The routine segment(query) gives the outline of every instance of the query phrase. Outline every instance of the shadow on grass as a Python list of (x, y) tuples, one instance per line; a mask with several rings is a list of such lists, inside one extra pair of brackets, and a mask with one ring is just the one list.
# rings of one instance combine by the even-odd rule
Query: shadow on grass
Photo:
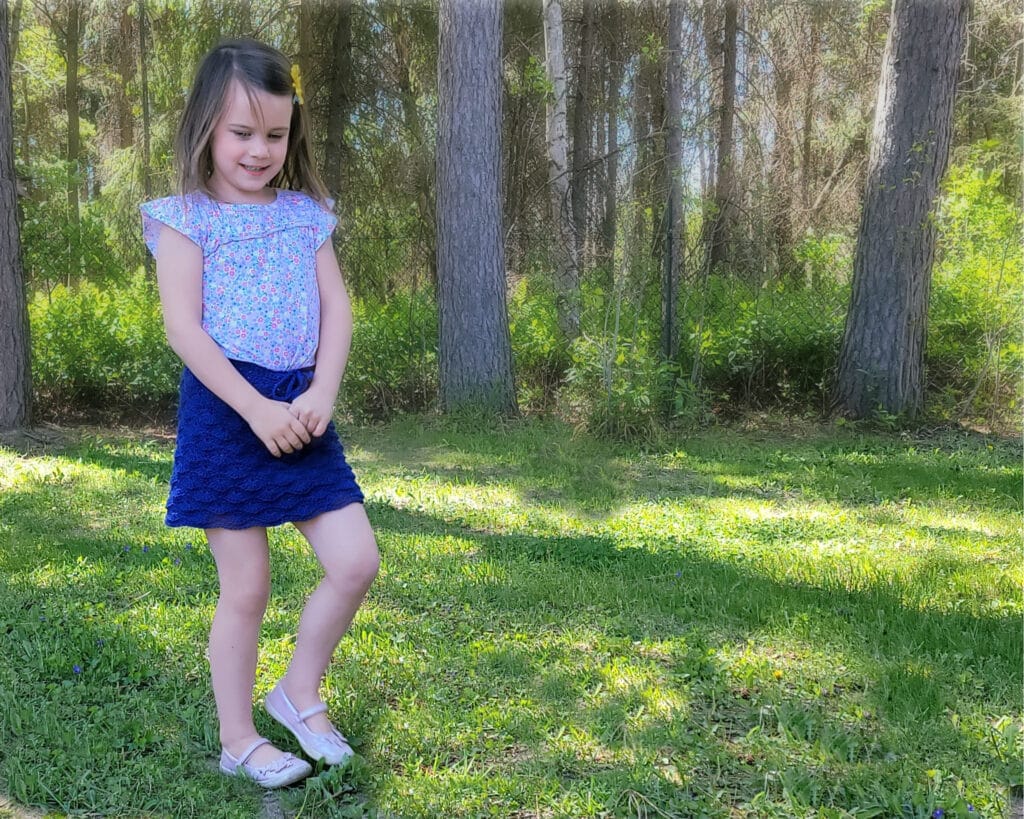
[[(403, 778), (415, 759), (434, 760), (438, 770), (476, 759), (480, 769), (526, 782), (552, 776), (562, 790), (595, 781), (622, 799), (633, 792), (697, 808), (722, 808), (721, 796), (747, 803), (762, 790), (781, 798), (782, 782), (768, 783), (768, 771), (800, 768), (803, 754), (824, 756), (830, 764), (868, 767), (825, 771), (786, 787), (803, 787), (811, 804), (855, 805), (871, 788), (892, 752), (912, 756), (910, 770), (925, 770), (935, 764), (929, 748), (895, 746), (909, 732), (921, 732), (945, 755), (996, 769), (998, 755), (957, 732), (945, 715), (979, 706), (1011, 711), (1021, 681), (1019, 618), (909, 606), (907, 586), (842, 576), (816, 585), (777, 581), (743, 562), (710, 557), (696, 544), (647, 534), (632, 546), (608, 537), (489, 534), (447, 519), (372, 502), (368, 507), (389, 569), (374, 588), (360, 627), (383, 631), (400, 618), (410, 642), (428, 651), (422, 668), (400, 669), (396, 657), (384, 653), (377, 677), (346, 677), (354, 693), (352, 720), (381, 774), (359, 784), (368, 799), (378, 798), (383, 780)], [(147, 518), (98, 523), (94, 508), (112, 510), (117, 495), (61, 503), (71, 488), (56, 480), (14, 488), (0, 499), (3, 527), (19, 534), (15, 545), (0, 552), (0, 592), (5, 607), (3, 649), (13, 681), (0, 713), (0, 741), (9, 751), (0, 765), (0, 782), (16, 797), (32, 804), (91, 811), (182, 811), (176, 815), (233, 816), (254, 806), (253, 790), (210, 773), (205, 761), (217, 747), (194, 610), (216, 596), (216, 575), (206, 553), (170, 568), (162, 560), (175, 554)], [(543, 454), (499, 467), (486, 480), (514, 483), (543, 498), (551, 486), (586, 508), (605, 503), (616, 490), (617, 455), (589, 453), (577, 466), (595, 463), (606, 480), (589, 496), (585, 479), (566, 475), (574, 460), (567, 456), (546, 467)], [(809, 680), (793, 686), (757, 665), (791, 637), (855, 669), (847, 677), (814, 671), (832, 693), (812, 694)], [(139, 481), (163, 483), (170, 468), (164, 449), (147, 452), (96, 441), (76, 446), (62, 454)], [(162, 635), (126, 625), (111, 633), (111, 615), (143, 606), (192, 616), (192, 633)], [(439, 723), (411, 738), (391, 736), (386, 714), (404, 709), (411, 694), (438, 701)], [(517, 703), (525, 691), (541, 710), (578, 729), (582, 739), (569, 744)], [(741, 537), (769, 546), (788, 535), (785, 520), (747, 525)], [(850, 726), (828, 706), (845, 696), (873, 712), (861, 725)], [(641, 683), (630, 680), (634, 668), (660, 681), (671, 704), (657, 711)], [(685, 779), (666, 774), (651, 786), (647, 760), (663, 758), (693, 774)], [(285, 572), (275, 593), (299, 597), (309, 589), (304, 576)], [(971, 563), (951, 557), (921, 568), (935, 575), (967, 571)], [(494, 712), (468, 737), (463, 717), (489, 701)], [(147, 555), (122, 549), (126, 536), (159, 544)], [(693, 471), (683, 496), (702, 495)], [(470, 570), (484, 562), (501, 572), (477, 576)], [(460, 548), (446, 552), (434, 544), (457, 537)], [(647, 644), (673, 646), (666, 654), (645, 654)], [(809, 535), (831, 537), (830, 524), (815, 525)], [(70, 662), (89, 668), (89, 678), (67, 672)], [(541, 645), (544, 633), (565, 636), (565, 641)], [(509, 640), (513, 629), (531, 637), (521, 645)], [(28, 718), (42, 708), (47, 717), (33, 725)], [(288, 630), (283, 622), (270, 629), (275, 638)], [(726, 659), (747, 652), (750, 662)], [(626, 757), (640, 758), (643, 774)]]
[(568, 428), (549, 429), (551, 440), (536, 441), (529, 427), (511, 426), (506, 436), (477, 436), (428, 427), (421, 430), (400, 429), (398, 435), (373, 429), (357, 430), (355, 439), (373, 453), (373, 460), (449, 484), (471, 483), (512, 488), (524, 501), (563, 505), (573, 510), (609, 511), (625, 502), (680, 500), (696, 497), (774, 499), (803, 498), (831, 501), (842, 507), (861, 509), (885, 502), (955, 500), (1009, 510), (1020, 510), (1021, 454), (1017, 445), (1002, 444), (987, 451), (970, 433), (950, 433), (942, 437), (856, 436), (842, 433), (826, 436), (767, 436), (733, 431), (715, 431), (643, 453), (642, 458), (655, 463), (638, 465), (638, 450), (618, 444), (607, 444), (587, 438), (573, 438)]
[[(644, 455), (655, 461), (667, 457), (679, 464), (668, 466), (635, 465), (636, 450), (587, 438), (574, 439), (565, 428), (550, 447), (537, 448), (529, 427), (511, 426), (509, 437), (474, 435), (427, 426), (420, 438), (398, 443), (385, 437), (392, 431), (369, 428), (353, 430), (353, 464), (359, 469), (359, 449), (365, 446), (373, 460), (410, 469), (440, 483), (511, 487), (526, 502), (560, 505), (586, 513), (609, 512), (624, 503), (643, 501), (654, 503), (700, 497), (769, 500), (801, 498), (830, 501), (841, 507), (860, 510), (888, 502), (951, 500), (981, 503), (990, 508), (1016, 511), (1022, 509), (1020, 452), (1006, 443), (988, 452), (968, 433), (953, 433), (941, 438), (904, 439), (891, 436), (768, 437), (739, 432), (682, 440), (667, 450)], [(169, 442), (140, 436), (125, 447), (125, 439), (86, 436), (60, 452), (64, 457), (164, 483), (170, 476)], [(443, 464), (452, 459), (465, 461), (461, 467)], [(410, 435), (417, 430), (400, 429), (400, 434)], [(24, 451), (39, 454), (32, 446)]]

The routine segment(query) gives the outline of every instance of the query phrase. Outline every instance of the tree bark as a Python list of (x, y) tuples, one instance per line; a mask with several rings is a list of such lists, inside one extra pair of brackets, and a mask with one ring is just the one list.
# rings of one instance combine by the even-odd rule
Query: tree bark
[(665, 73), (666, 83), (666, 139), (665, 157), (668, 178), (667, 231), (661, 293), (661, 349), (665, 360), (673, 361), (678, 353), (679, 337), (677, 322), (680, 271), (683, 263), (682, 113), (682, 0), (670, 0), (668, 6), (668, 30)]
[(437, 243), (440, 389), (442, 407), (448, 412), (468, 407), (505, 415), (517, 413), (507, 310), (501, 205), (501, 58), (502, 24), (500, 0), (441, 0), (439, 7), (437, 183)]
[[(145, 0), (137, 0), (138, 12), (139, 54), (139, 64), (142, 122), (142, 145), (141, 168), (144, 197), (147, 201), (152, 198), (151, 123), (151, 105), (148, 74), (147, 48), (148, 12)], [(144, 256), (144, 267), (148, 274), (155, 277), (155, 258), (147, 252)]]
[(415, 85), (413, 58), (413, 45), (416, 32), (414, 23), (406, 17), (406, 11), (400, 4), (395, 7), (393, 34), (398, 84), (405, 128), (410, 142), (410, 157), (412, 164), (412, 176), (422, 237), (428, 256), (431, 261), (430, 279), (433, 284), (437, 281), (436, 259), (435, 210), (435, 188), (430, 172), (430, 157), (425, 129), (418, 105), (418, 95)]
[(710, 253), (710, 262), (712, 269), (728, 260), (729, 254), (728, 246), (733, 223), (734, 171), (733, 138), (736, 77), (737, 41), (737, 0), (725, 0), (725, 13), (723, 43), (723, 66), (719, 137), (718, 142), (714, 223)]
[(928, 303), (935, 234), (932, 210), (948, 160), (956, 86), (964, 42), (969, 0), (951, 0), (938, 4), (928, 0), (895, 0), (879, 86), (866, 190), (855, 257), (851, 298), (841, 351), (834, 399), (837, 412), (856, 418), (871, 416), (878, 410), (913, 418), (924, 404), (924, 359)]
[(810, 201), (810, 185), (814, 170), (812, 162), (813, 117), (817, 82), (816, 77), (819, 43), (819, 26), (815, 7), (811, 6), (808, 11), (811, 15), (810, 46), (807, 62), (809, 66), (806, 83), (803, 114), (801, 164), (801, 201), (808, 222), (813, 221), (815, 209), (809, 209)]
[(78, 0), (69, 0), (65, 49), (66, 69), (65, 98), (67, 117), (67, 149), (68, 177), (66, 189), (69, 218), (69, 258), (67, 275), (69, 283), (81, 273), (80, 228), (80, 201), (79, 197), (80, 175), (80, 152), (78, 65), (81, 13)]
[(608, 73), (607, 132), (606, 144), (607, 158), (605, 201), (602, 229), (602, 254), (610, 272), (614, 264), (614, 254), (617, 225), (617, 194), (619, 161), (618, 150), (618, 137), (620, 94), (620, 87), (622, 79), (622, 63), (620, 58), (618, 38), (620, 33), (617, 3), (613, 0), (606, 5)]
[(9, 42), (8, 8), (6, 3), (0, 3), (0, 431), (25, 426), (30, 422), (31, 403), (30, 340), (25, 288), (21, 262), (17, 202), (17, 182), (14, 170), (13, 141), (13, 116)]
[[(10, 34), (8, 56), (9, 81), (13, 89), (13, 64), (16, 59), (19, 45), (20, 31), (20, 19), (23, 7), (23, 0), (15, 0), (12, 7), (10, 23)], [(13, 90), (12, 91), (12, 101), (13, 99)]]
[(546, 131), (547, 137), (549, 197), (554, 234), (555, 280), (557, 321), (564, 339), (570, 342), (580, 334), (580, 290), (579, 245), (575, 232), (576, 223), (570, 205), (570, 186), (568, 168), (566, 78), (565, 73), (561, 0), (545, 0), (543, 7), (546, 75), (551, 91), (548, 98)]
[[(590, 146), (592, 127), (592, 110), (590, 102), (593, 70), (594, 30), (594, 0), (583, 0), (583, 18), (580, 43), (580, 55), (577, 73), (573, 111), (572, 142), (572, 165), (571, 186), (572, 214), (577, 258), (583, 260), (587, 228), (588, 180), (590, 176)], [(559, 3), (559, 22), (561, 22), (561, 4)]]
[(788, 30), (780, 27), (775, 30), (772, 37), (776, 114), (770, 166), (774, 201), (771, 206), (772, 236), (775, 253), (775, 263), (779, 276), (795, 275), (798, 269), (792, 260), (793, 226), (792, 218), (793, 204), (794, 129), (792, 125), (792, 90), (794, 80)]
[(134, 144), (134, 118), (132, 112), (132, 105), (128, 90), (129, 84), (134, 76), (136, 69), (134, 58), (135, 42), (133, 19), (126, 4), (120, 11), (117, 44), (117, 60), (118, 74), (120, 82), (114, 93), (114, 104), (116, 112), (117, 132), (117, 147), (122, 149), (131, 148)]
[(324, 170), (324, 181), (332, 197), (339, 201), (343, 189), (344, 181), (344, 170), (348, 157), (348, 146), (345, 140), (345, 132), (348, 125), (352, 104), (352, 0), (338, 0), (332, 11), (334, 16), (333, 23), (331, 58), (331, 77), (329, 84), (326, 143)]

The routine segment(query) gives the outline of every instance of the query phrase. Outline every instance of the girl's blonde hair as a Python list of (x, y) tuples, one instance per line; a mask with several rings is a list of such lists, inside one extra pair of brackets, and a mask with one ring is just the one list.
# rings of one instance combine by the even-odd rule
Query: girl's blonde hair
[(215, 127), (222, 113), (231, 83), (238, 79), (255, 109), (258, 105), (254, 90), (293, 98), (287, 153), (283, 168), (268, 184), (273, 187), (302, 191), (324, 204), (328, 201), (328, 192), (317, 171), (312, 157), (309, 117), (295, 94), (288, 60), (279, 50), (250, 39), (224, 40), (208, 52), (201, 61), (178, 128), (175, 148), (179, 193), (183, 195), (199, 190), (213, 197), (207, 182), (213, 172), (211, 143)]

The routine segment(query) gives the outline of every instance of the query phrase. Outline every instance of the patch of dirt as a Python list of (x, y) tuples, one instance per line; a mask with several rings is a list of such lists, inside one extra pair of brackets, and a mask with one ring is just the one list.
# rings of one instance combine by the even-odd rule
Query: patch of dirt
[(46, 815), (40, 812), (20, 807), (5, 796), (0, 795), (0, 819), (42, 819)]

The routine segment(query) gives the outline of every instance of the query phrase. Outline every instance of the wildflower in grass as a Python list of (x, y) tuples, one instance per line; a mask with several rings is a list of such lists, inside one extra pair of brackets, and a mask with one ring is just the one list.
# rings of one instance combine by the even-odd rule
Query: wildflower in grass
[(40, 622), (45, 622), (47, 618), (46, 619), (45, 615), (40, 615), (39, 618)]
[(124, 545), (123, 550), (125, 552), (129, 552), (130, 550), (130, 545)]
[(147, 546), (143, 546), (142, 548), (142, 552), (145, 553), (147, 553), (149, 549), (149, 547)]
[(77, 675), (81, 673), (82, 669), (81, 668), (77, 663), (73, 667), (73, 673)]
[(676, 578), (681, 578), (682, 573), (681, 570), (680, 570), (675, 573)]
[(932, 815), (933, 819), (942, 819), (944, 816), (944, 810), (941, 808), (939, 808), (934, 811)]
[(96, 643), (97, 647), (103, 647), (105, 644), (105, 640), (102, 638), (96, 639)]
[(185, 548), (186, 551), (190, 551), (192, 549), (192, 545), (191, 543), (187, 543), (184, 548)]
[(175, 558), (173, 562), (175, 566), (180, 566), (181, 564), (181, 559), (179, 558)]

